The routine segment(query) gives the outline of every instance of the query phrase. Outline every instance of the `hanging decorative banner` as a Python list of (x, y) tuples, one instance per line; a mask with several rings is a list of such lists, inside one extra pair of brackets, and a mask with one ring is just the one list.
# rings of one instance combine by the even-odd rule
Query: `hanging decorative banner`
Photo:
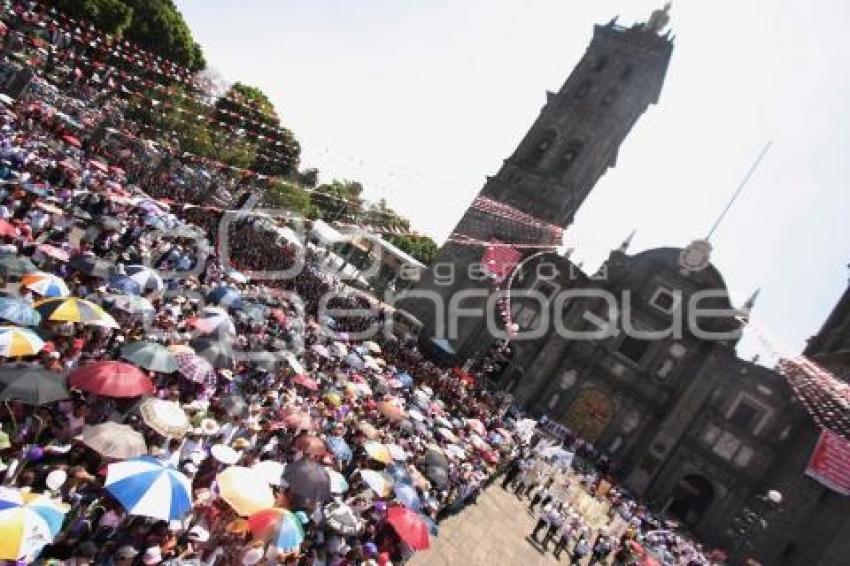
[(823, 485), (843, 495), (850, 495), (850, 441), (827, 429), (822, 431), (819, 439), (814, 449), (805, 473)]
[(523, 256), (514, 246), (506, 245), (498, 240), (492, 239), (482, 258), (482, 269), (491, 276), (498, 282), (503, 281), (510, 273)]

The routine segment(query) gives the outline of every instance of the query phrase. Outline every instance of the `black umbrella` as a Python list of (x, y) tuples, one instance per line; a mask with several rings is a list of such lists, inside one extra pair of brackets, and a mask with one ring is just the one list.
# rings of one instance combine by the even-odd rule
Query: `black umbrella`
[(7, 278), (10, 277), (21, 277), (26, 274), (38, 271), (38, 269), (29, 258), (13, 255), (0, 257), (0, 275)]
[(423, 458), (423, 466), (448, 469), (449, 465), (448, 460), (445, 455), (438, 451), (433, 449), (428, 449)]
[(99, 259), (93, 256), (79, 255), (71, 258), (68, 264), (74, 269), (90, 276), (106, 279), (111, 275), (114, 270), (114, 265), (107, 261)]
[(234, 362), (234, 356), (231, 342), (227, 340), (204, 337), (193, 340), (190, 344), (195, 350), (197, 355), (205, 359), (214, 367), (218, 369), (223, 368), (232, 369)]
[(322, 465), (312, 460), (306, 458), (287, 465), (283, 477), (292, 492), (305, 499), (315, 501), (326, 501), (331, 498), (330, 479), (329, 475)]
[(441, 489), (447, 488), (449, 483), (449, 477), (448, 472), (445, 468), (434, 466), (425, 466), (422, 473), (434, 484)]
[(38, 406), (69, 398), (69, 393), (67, 389), (64, 376), (55, 373), (44, 369), (30, 368), (7, 368), (0, 370), (0, 383), (4, 386), (0, 393), (0, 401), (18, 400), (29, 405)]
[(347, 505), (341, 502), (333, 502), (324, 507), (324, 516), (326, 525), (332, 530), (337, 533), (344, 536), (354, 536), (361, 532), (363, 525), (351, 508)]

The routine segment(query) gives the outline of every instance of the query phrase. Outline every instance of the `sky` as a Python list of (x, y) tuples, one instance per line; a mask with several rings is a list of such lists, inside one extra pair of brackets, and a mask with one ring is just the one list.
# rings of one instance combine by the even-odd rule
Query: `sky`
[[(845, 58), (850, 49), (850, 3), (843, 0), (792, 1), (788, 0), (678, 0), (670, 10), (675, 47), (659, 103), (649, 109), (623, 143), (616, 166), (603, 176), (566, 232), (566, 244), (577, 249), (573, 257), (592, 269), (633, 230), (637, 230), (630, 253), (661, 246), (682, 246), (704, 237), (765, 143), (774, 144), (711, 240), (713, 263), (724, 276), (734, 303), (741, 304), (757, 287), (761, 289), (750, 330), (738, 350), (744, 356), (760, 353), (765, 364), (777, 353), (797, 353), (820, 326), (847, 285), (850, 256), (850, 67)], [(592, 36), (593, 26), (617, 16), (622, 25), (645, 20), (663, 0), (269, 0), (176, 0), (211, 66), (226, 78), (260, 87), (273, 100), (284, 123), (302, 144), (302, 165), (319, 168), (322, 180), (344, 178), (362, 181), (368, 201), (384, 198), (421, 232), (443, 242), (485, 181), (513, 151), (540, 111), (547, 90), (557, 91), (581, 57)]]

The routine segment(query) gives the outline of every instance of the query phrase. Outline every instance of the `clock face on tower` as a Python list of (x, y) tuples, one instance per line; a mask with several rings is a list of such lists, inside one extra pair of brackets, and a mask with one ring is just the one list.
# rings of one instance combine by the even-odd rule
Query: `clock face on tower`
[(696, 272), (701, 271), (708, 267), (711, 249), (710, 242), (703, 240), (695, 240), (682, 250), (679, 257), (679, 262), (683, 272)]

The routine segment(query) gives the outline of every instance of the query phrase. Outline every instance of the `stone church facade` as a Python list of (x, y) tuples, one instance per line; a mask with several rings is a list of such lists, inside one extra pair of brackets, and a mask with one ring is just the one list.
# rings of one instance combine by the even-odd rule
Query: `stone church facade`
[[(486, 321), (501, 307), (517, 335), (510, 343), (511, 356), (497, 377), (497, 386), (510, 392), (523, 411), (562, 424), (609, 456), (619, 481), (657, 510), (676, 518), (708, 543), (728, 549), (736, 556), (757, 556), (765, 564), (850, 564), (850, 506), (847, 499), (803, 474), (819, 432), (781, 374), (736, 356), (735, 347), (753, 304), (731, 305), (723, 277), (710, 261), (710, 244), (698, 240), (683, 248), (665, 247), (629, 254), (628, 241), (613, 252), (597, 273), (586, 273), (566, 256), (550, 251), (604, 171), (615, 165), (620, 145), (641, 114), (658, 100), (674, 44), (664, 31), (667, 10), (655, 12), (647, 23), (624, 27), (613, 21), (595, 28), (590, 46), (559, 92), (548, 94), (545, 107), (514, 153), (487, 182), (426, 275), (401, 306), (423, 321), (422, 339), (447, 338), (459, 361), (484, 357), (497, 338)], [(829, 357), (832, 371), (847, 373), (850, 297), (846, 294), (823, 330), (811, 343), (806, 355)], [(498, 304), (492, 278), (478, 276), (484, 248), (509, 242), (518, 257), (508, 284), (510, 300)], [(784, 494), (779, 506), (765, 496), (771, 489)]]

